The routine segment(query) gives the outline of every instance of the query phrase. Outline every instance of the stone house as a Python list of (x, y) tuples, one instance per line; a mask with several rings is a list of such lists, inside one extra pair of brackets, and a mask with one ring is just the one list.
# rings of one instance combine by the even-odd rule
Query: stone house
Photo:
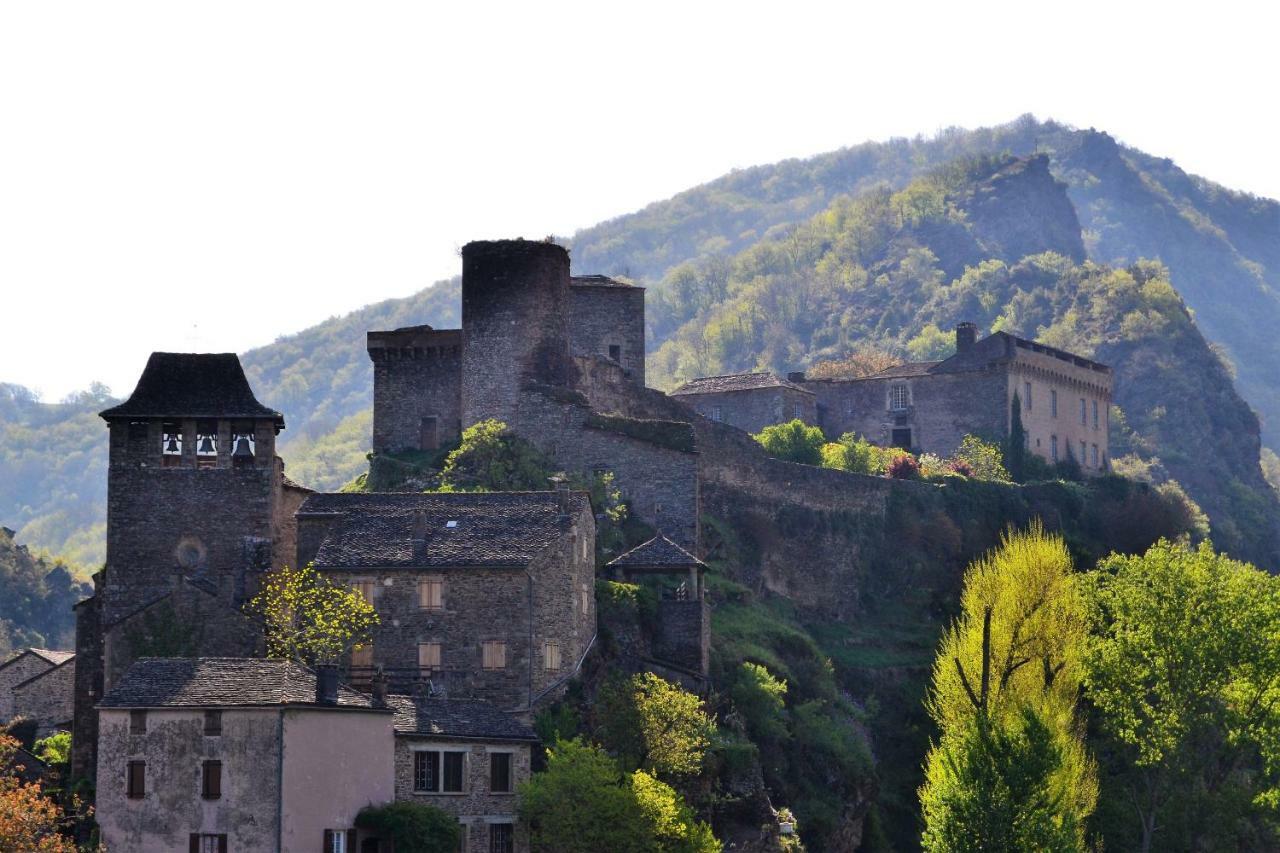
[(298, 565), (309, 564), (327, 578), (360, 590), (379, 613), (371, 646), (353, 651), (346, 673), (354, 684), (370, 683), (375, 667), (381, 668), (398, 692), (427, 686), (436, 695), (486, 699), (507, 710), (530, 709), (567, 681), (595, 640), (596, 625), (594, 585), (595, 521), (587, 494), (566, 492), (412, 494), (313, 494), (298, 511)]
[(25, 648), (14, 653), (0, 665), (0, 725), (12, 720), (18, 713), (15, 707), (14, 688), (23, 683), (65, 662), (74, 656), (74, 652), (34, 648)]
[(615, 558), (606, 567), (611, 576), (626, 583), (656, 577), (676, 582), (674, 588), (663, 587), (658, 604), (656, 635), (653, 653), (664, 668), (683, 670), (682, 674), (703, 678), (709, 674), (710, 652), (710, 612), (705, 593), (706, 564), (659, 532), (656, 536)]
[(711, 420), (725, 423), (751, 433), (758, 433), (767, 426), (798, 419), (808, 424), (817, 424), (817, 401), (813, 392), (798, 384), (766, 372), (759, 372), (698, 378), (685, 383), (672, 391), (671, 395)]
[(463, 834), (461, 853), (527, 853), (529, 847), (526, 829), (519, 824), (517, 813), (518, 787), (530, 778), (533, 746), (539, 741), (533, 729), (488, 703), (453, 699), (443, 700), (420, 696), (391, 695), (387, 700), (395, 712), (395, 799), (427, 804), (441, 809), (458, 818)]
[(395, 795), (393, 712), (376, 706), (370, 697), (339, 686), (336, 677), (320, 677), (295, 663), (281, 660), (218, 658), (176, 659), (145, 658), (133, 663), (98, 703), (100, 716), (95, 816), (107, 849), (142, 853), (187, 850), (203, 853), (251, 853), (287, 850), (323, 850), (329, 853), (379, 850), (378, 842), (353, 827), (360, 808), (390, 802)]
[(68, 655), (62, 662), (12, 687), (13, 716), (31, 719), (37, 722), (35, 738), (43, 738), (59, 731), (71, 731), (74, 712), (75, 655)]

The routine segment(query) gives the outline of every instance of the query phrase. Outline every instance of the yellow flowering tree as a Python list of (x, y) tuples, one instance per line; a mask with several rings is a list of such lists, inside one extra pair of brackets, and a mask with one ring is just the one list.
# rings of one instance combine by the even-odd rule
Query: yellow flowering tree
[(269, 656), (290, 659), (309, 665), (336, 662), (355, 646), (369, 641), (371, 629), (379, 623), (377, 613), (358, 591), (335, 584), (322, 577), (309, 565), (301, 568), (285, 567), (266, 575), (257, 594), (246, 605), (247, 612), (263, 621)]

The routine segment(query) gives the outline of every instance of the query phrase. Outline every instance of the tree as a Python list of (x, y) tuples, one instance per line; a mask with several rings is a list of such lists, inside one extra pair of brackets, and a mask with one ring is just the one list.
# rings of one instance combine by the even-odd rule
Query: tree
[(701, 768), (714, 728), (698, 697), (652, 673), (645, 673), (612, 680), (601, 689), (597, 702), (597, 733), (603, 745), (619, 758), (625, 768), (644, 768), (667, 778), (676, 778), (696, 774)]
[(766, 667), (749, 661), (741, 663), (730, 693), (734, 706), (743, 717), (749, 730), (757, 742), (780, 743), (788, 737), (785, 710), (786, 682), (773, 676)]
[(460, 446), (448, 455), (441, 476), (441, 491), (522, 491), (545, 490), (549, 487), (547, 481), (553, 470), (548, 461), (533, 445), (511, 432), (507, 425), (497, 420), (489, 419), (477, 423), (463, 430)]
[[(965, 574), (960, 615), (944, 635), (935, 664), (928, 708), (943, 735), (929, 753), (922, 802), (927, 803), (925, 843), (938, 850), (949, 849), (937, 839), (956, 833), (1028, 833), (1052, 837), (1069, 828), (1074, 840), (1071, 849), (1083, 849), (1083, 828), (1097, 801), (1096, 771), (1084, 745), (1075, 712), (1080, 683), (1085, 620), (1070, 556), (1062, 536), (1047, 534), (1037, 521), (1025, 532), (1008, 531), (997, 549), (970, 565)], [(1044, 825), (1038, 828), (951, 825), (976, 811), (948, 807), (948, 802), (970, 802), (981, 794), (966, 788), (977, 781), (980, 772), (1008, 771), (1002, 778), (1011, 796), (1031, 798), (1012, 805), (1042, 815)], [(1016, 769), (1006, 759), (1010, 755), (1036, 756), (1042, 777), (1035, 786), (1011, 772)], [(1053, 749), (1037, 746), (1037, 726), (1046, 727)]]
[(68, 820), (56, 802), (45, 796), (39, 783), (25, 783), (10, 772), (20, 747), (15, 739), (0, 734), (0, 850), (30, 853), (76, 853), (75, 845), (59, 833), (68, 826)]
[(1105, 732), (1121, 745), (1122, 770), (1116, 783), (1125, 791), (1138, 823), (1136, 834), (1141, 851), (1150, 851), (1162, 826), (1194, 813), (1187, 849), (1199, 849), (1196, 837), (1229, 832), (1243, 821), (1268, 814), (1280, 804), (1280, 707), (1280, 579), (1215, 552), (1207, 541), (1196, 548), (1161, 540), (1141, 556), (1112, 556), (1102, 561), (1085, 586), (1090, 631), (1084, 657), (1087, 694), (1100, 714)]
[(788, 422), (765, 427), (762, 431), (752, 436), (765, 450), (771, 456), (787, 461), (816, 466), (822, 464), (822, 448), (825, 443), (825, 439), (820, 428), (808, 425), (798, 418)]
[(1019, 394), (1015, 391), (1011, 402), (1010, 421), (1010, 430), (1005, 443), (1004, 462), (1007, 466), (1010, 477), (1014, 482), (1024, 482), (1026, 474), (1027, 436), (1022, 420), (1021, 413), (1022, 406)]
[(983, 480), (1002, 482), (1010, 482), (1010, 472), (1005, 468), (1003, 455), (999, 446), (993, 443), (986, 442), (974, 435), (966, 434), (952, 458), (953, 463), (961, 463), (967, 467), (973, 477)]
[(548, 750), (546, 770), (536, 774), (520, 788), (520, 816), (529, 827), (532, 849), (538, 853), (671, 853), (718, 853), (720, 846), (705, 823), (698, 822), (673, 789), (644, 771), (624, 773), (616, 760), (597, 747), (576, 739), (558, 742)]
[(286, 566), (265, 576), (258, 592), (245, 606), (246, 612), (263, 620), (269, 656), (291, 659), (308, 665), (337, 662), (356, 645), (369, 641), (371, 629), (379, 623), (377, 613), (358, 591), (339, 586), (319, 576), (311, 565), (297, 569)]
[(813, 363), (806, 371), (806, 378), (811, 379), (854, 379), (866, 377), (901, 363), (900, 359), (882, 350), (864, 344), (843, 359), (821, 361)]
[(461, 832), (457, 818), (436, 807), (420, 803), (400, 801), (378, 806), (366, 806), (356, 816), (355, 823), (357, 827), (378, 833), (383, 840), (390, 841), (396, 853), (456, 853), (461, 839)]

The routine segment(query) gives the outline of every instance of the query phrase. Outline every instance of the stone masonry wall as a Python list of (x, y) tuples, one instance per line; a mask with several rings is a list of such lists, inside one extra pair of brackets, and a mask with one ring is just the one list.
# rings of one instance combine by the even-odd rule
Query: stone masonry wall
[(392, 332), (369, 332), (368, 351), (373, 363), (374, 385), (374, 413), (372, 447), (375, 453), (430, 449), (432, 430), (423, 423), (425, 419), (435, 418), (435, 446), (441, 446), (457, 439), (461, 433), (462, 330), (430, 330), (427, 326)]
[[(515, 824), (515, 849), (521, 853), (528, 851), (528, 839), (517, 819), (519, 785), (529, 780), (531, 772), (531, 749), (528, 743), (501, 741), (453, 741), (443, 738), (433, 738), (397, 735), (395, 751), (395, 800), (421, 803), (439, 808), (456, 817), (463, 825), (466, 836), (464, 850), (468, 853), (490, 853), (488, 824), (495, 822)], [(418, 750), (465, 752), (464, 792), (455, 794), (413, 791), (413, 753)], [(511, 752), (513, 793), (494, 793), (489, 790), (489, 752)]]
[[(1109, 378), (1045, 354), (1018, 349), (1009, 370), (1006, 407), (1011, 405), (1014, 393), (1018, 393), (1023, 425), (1028, 441), (1028, 449), (1045, 459), (1052, 461), (1053, 439), (1058, 438), (1059, 459), (1067, 459), (1068, 448), (1085, 473), (1101, 473), (1106, 469), (1109, 458), (1109, 412), (1111, 396)], [(1096, 445), (1098, 462), (1095, 466), (1093, 449)], [(1056, 413), (1053, 404), (1055, 392), (1057, 399)], [(1081, 441), (1085, 445), (1082, 459)], [(1080, 410), (1084, 400), (1083, 418)]]
[(813, 425), (818, 425), (817, 402), (814, 395), (783, 386), (714, 393), (681, 395), (677, 398), (705, 417), (736, 427), (749, 433), (757, 433), (768, 426), (791, 421), (796, 418)]
[(604, 284), (591, 284), (589, 279), (572, 279), (570, 291), (570, 333), (572, 354), (579, 355), (610, 357), (610, 345), (619, 347), (621, 364), (631, 382), (643, 388), (645, 381), (645, 292), (644, 288)]
[(54, 667), (50, 662), (36, 655), (30, 653), (14, 655), (0, 671), (0, 725), (6, 723), (16, 715), (13, 688), (19, 684)]
[(74, 711), (75, 663), (73, 658), (16, 687), (13, 692), (15, 715), (34, 719), (38, 721), (37, 737), (45, 737), (63, 728), (72, 720)]

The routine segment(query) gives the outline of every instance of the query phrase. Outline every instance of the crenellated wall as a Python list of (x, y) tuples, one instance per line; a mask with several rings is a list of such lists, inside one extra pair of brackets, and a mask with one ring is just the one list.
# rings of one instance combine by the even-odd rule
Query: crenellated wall
[(367, 335), (367, 351), (373, 363), (374, 385), (374, 409), (372, 447), (375, 453), (434, 449), (457, 439), (461, 432), (462, 330), (435, 330), (428, 326), (417, 326), (391, 331), (370, 331)]

